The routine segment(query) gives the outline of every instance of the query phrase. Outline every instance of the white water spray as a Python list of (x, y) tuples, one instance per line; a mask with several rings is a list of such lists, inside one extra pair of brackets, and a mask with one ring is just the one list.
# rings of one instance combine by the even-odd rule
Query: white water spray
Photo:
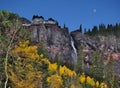
[(71, 43), (74, 53), (73, 51), (72, 55), (75, 65), (77, 62), (77, 49), (75, 47), (74, 42), (72, 36), (71, 39)]

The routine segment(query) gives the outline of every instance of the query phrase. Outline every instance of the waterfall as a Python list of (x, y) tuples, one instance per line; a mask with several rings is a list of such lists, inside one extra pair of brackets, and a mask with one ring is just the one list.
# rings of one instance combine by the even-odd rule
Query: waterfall
[(71, 38), (71, 45), (73, 49), (74, 53), (73, 51), (72, 55), (75, 65), (77, 62), (77, 49), (75, 47), (74, 42), (72, 36)]

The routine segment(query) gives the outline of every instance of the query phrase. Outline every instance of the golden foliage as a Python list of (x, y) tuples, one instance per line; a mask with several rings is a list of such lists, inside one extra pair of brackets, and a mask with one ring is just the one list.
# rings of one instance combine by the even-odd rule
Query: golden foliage
[[(21, 57), (22, 57), (30, 59), (34, 59), (39, 58), (38, 51), (37, 50), (37, 46), (29, 46), (29, 41), (26, 41), (22, 43), (21, 41), (17, 47), (16, 45), (16, 47), (13, 51), (12, 49), (12, 53), (20, 56)], [(41, 56), (41, 55), (40, 54), (40, 56)]]
[(89, 76), (87, 76), (86, 81), (88, 84), (94, 87), (95, 86), (95, 82), (94, 79)]
[(41, 80), (42, 76), (41, 78), (42, 74), (41, 72), (33, 71), (29, 71), (29, 73), (25, 74), (21, 74), (21, 72), (16, 74), (11, 68), (9, 71), (10, 76), (9, 74), (9, 79), (12, 81), (13, 85), (12, 87), (15, 88), (35, 88), (40, 84)]
[(50, 83), (50, 88), (62, 88), (63, 86), (63, 81), (61, 77), (62, 76), (60, 76), (57, 74), (53, 75), (51, 75), (51, 76), (47, 78), (47, 82)]
[(83, 72), (82, 75), (80, 75), (79, 79), (80, 83), (85, 83), (86, 77), (85, 79), (85, 74)]
[(42, 71), (39, 70), (39, 68), (42, 64), (42, 62), (49, 63), (49, 61), (45, 60), (48, 58), (44, 58), (43, 54), (41, 54), (39, 55), (37, 51), (37, 46), (31, 46), (29, 45), (29, 41), (26, 41), (22, 43), (21, 41), (18, 46), (14, 47), (16, 48), (12, 50), (12, 55), (13, 55), (15, 59), (13, 63), (14, 64), (9, 64), (9, 79), (13, 84), (13, 86), (11, 87), (16, 88), (35, 88), (42, 85), (41, 83), (42, 77), (42, 73), (43, 75)]
[(79, 78), (79, 82), (82, 84), (90, 85), (90, 86), (94, 88), (94, 87), (97, 88), (109, 88), (106, 86), (108, 85), (103, 82), (101, 84), (99, 81), (95, 81), (94, 79), (89, 76), (86, 77), (84, 73), (82, 73)]
[[(29, 41), (24, 41), (26, 42), (21, 42), (12, 50), (11, 51), (11, 55), (14, 56), (13, 62), (8, 64), (9, 70), (8, 69), (9, 75), (9, 80), (11, 81), (12, 85), (11, 87), (14, 88), (42, 88), (43, 79), (47, 81), (49, 85), (50, 88), (61, 88), (65, 87), (70, 88), (82, 88), (86, 85), (92, 86), (90, 87), (93, 88), (108, 88), (106, 84), (104, 82), (100, 83), (99, 81), (95, 81), (94, 79), (89, 76), (86, 76), (83, 72), (79, 77), (79, 82), (77, 79), (78, 76), (75, 71), (70, 69), (65, 66), (58, 66), (58, 64), (56, 63), (51, 63), (46, 57), (45, 59), (43, 54), (38, 54), (38, 47), (36, 46), (31, 46), (29, 45)], [(47, 64), (46, 70), (44, 68), (43, 63)], [(45, 71), (43, 71), (44, 69)], [(48, 76), (49, 74), (49, 78)], [(47, 77), (44, 77), (45, 76)]]
[(54, 64), (50, 63), (49, 64), (48, 69), (49, 73), (53, 73), (57, 71), (58, 66), (57, 63), (52, 63)]
[(71, 70), (65, 66), (60, 66), (59, 71), (60, 75), (63, 75), (71, 77), (76, 76), (76, 72)]
[(99, 87), (99, 83), (100, 82), (96, 81), (96, 87)]
[(106, 86), (108, 85), (103, 82), (100, 83), (100, 88), (109, 88)]

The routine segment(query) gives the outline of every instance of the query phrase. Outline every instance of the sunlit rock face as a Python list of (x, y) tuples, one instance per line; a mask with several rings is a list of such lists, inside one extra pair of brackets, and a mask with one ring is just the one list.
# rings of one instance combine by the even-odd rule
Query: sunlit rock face
[(73, 40), (71, 44), (71, 37), (69, 33), (68, 28), (64, 27), (65, 28), (61, 28), (56, 21), (52, 19), (44, 20), (44, 18), (42, 17), (34, 17), (33, 21), (30, 27), (31, 29), (31, 30), (33, 41), (37, 43), (42, 41), (43, 42), (44, 42), (46, 49), (47, 49), (50, 60), (53, 61), (57, 58), (60, 62), (62, 60), (63, 63), (66, 64), (70, 63), (73, 64), (75, 63), (74, 54), (76, 54), (74, 50), (75, 50), (73, 46), (74, 46), (73, 42)]

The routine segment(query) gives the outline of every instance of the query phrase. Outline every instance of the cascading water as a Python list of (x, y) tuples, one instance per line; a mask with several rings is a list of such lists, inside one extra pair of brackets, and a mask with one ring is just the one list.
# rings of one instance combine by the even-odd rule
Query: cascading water
[(75, 65), (77, 62), (77, 49), (75, 47), (74, 42), (72, 36), (71, 38), (71, 45), (73, 49), (74, 53), (73, 51), (72, 55)]

